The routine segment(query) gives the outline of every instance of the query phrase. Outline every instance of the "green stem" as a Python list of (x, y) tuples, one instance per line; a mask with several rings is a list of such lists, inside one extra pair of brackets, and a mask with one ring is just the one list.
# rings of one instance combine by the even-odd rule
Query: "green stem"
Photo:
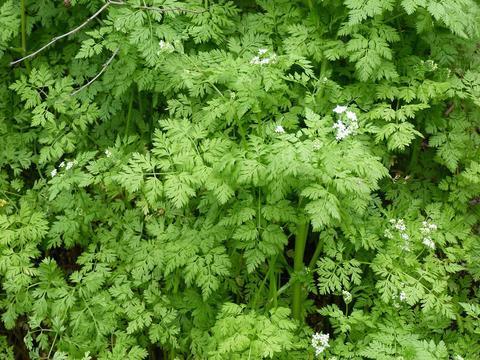
[(422, 140), (423, 139), (418, 139), (420, 140), (415, 141), (413, 145), (412, 153), (411, 158), (408, 169), (409, 169), (410, 174), (418, 165), (418, 160), (420, 152), (420, 148)]
[(180, 282), (180, 275), (178, 270), (176, 270), (174, 278), (173, 291), (174, 294), (177, 294)]
[(252, 301), (252, 309), (256, 309), (258, 298), (261, 293), (262, 293), (265, 286), (265, 284), (267, 280), (270, 276), (270, 274), (272, 271), (271, 267), (269, 267), (267, 273), (262, 281), (260, 285), (256, 291)]
[[(21, 0), (21, 4), (20, 2), (21, 8), (21, 43), (22, 55), (24, 58), (27, 54), (26, 25), (26, 9), (25, 0)], [(29, 61), (28, 58), (25, 62), (26, 67), (28, 72), (31, 70)]]
[(130, 135), (131, 119), (132, 115), (133, 103), (134, 96), (134, 92), (133, 88), (132, 88), (129, 104), (127, 115), (127, 120), (125, 132), (125, 140)]
[(318, 28), (320, 24), (320, 20), (318, 14), (318, 13), (315, 8), (312, 0), (307, 0), (307, 3), (310, 11), (313, 15), (314, 21), (315, 19), (315, 24), (317, 25), (317, 29)]
[[(294, 273), (298, 275), (300, 273), (304, 271), (304, 255), (307, 236), (308, 235), (309, 223), (308, 221), (304, 221), (297, 224), (297, 232), (295, 242), (294, 265)], [(303, 321), (302, 316), (303, 286), (303, 284), (297, 280), (293, 285), (292, 311), (294, 319), (299, 321)]]
[(320, 233), (319, 235), (317, 245), (313, 255), (308, 265), (308, 266), (311, 270), (315, 265), (320, 255), (322, 248), (322, 242), (320, 238)]
[(275, 270), (275, 263), (276, 258), (270, 260), (269, 264), (269, 268), (271, 269), (269, 272), (269, 283), (270, 287), (269, 290), (270, 295), (269, 297), (273, 300), (273, 306), (275, 309), (278, 305), (277, 292), (277, 278)]

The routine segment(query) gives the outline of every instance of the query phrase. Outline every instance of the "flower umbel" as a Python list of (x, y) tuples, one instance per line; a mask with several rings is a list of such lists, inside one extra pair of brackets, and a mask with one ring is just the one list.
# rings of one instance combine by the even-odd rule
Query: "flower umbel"
[(333, 109), (333, 113), (334, 112), (338, 114), (341, 114), (345, 112), (347, 110), (347, 106), (344, 106), (338, 105)]
[(351, 111), (348, 111), (346, 112), (346, 116), (349, 120), (353, 121), (357, 121), (357, 115), (353, 112)]
[(160, 40), (159, 45), (160, 50), (157, 52), (157, 56), (158, 55), (163, 52), (168, 53), (174, 52), (175, 48), (171, 43)]
[[(339, 119), (337, 121), (333, 126), (336, 131), (336, 139), (341, 140), (345, 138), (354, 132), (358, 128), (357, 115), (351, 111), (347, 111), (347, 106), (337, 105), (332, 111), (339, 115)], [(342, 114), (346, 111), (345, 118)]]
[(314, 333), (312, 337), (312, 343), (311, 341), (312, 346), (315, 350), (315, 355), (318, 356), (323, 352), (324, 352), (327, 347), (329, 347), (328, 340), (329, 342), (329, 334), (318, 333)]
[[(401, 245), (401, 249), (405, 251), (410, 251), (410, 245), (409, 241), (410, 237), (406, 232), (407, 228), (403, 219), (390, 219), (390, 223), (392, 224), (393, 228), (399, 232), (401, 237), (403, 240), (403, 244)], [(388, 232), (392, 237), (389, 238), (393, 238), (393, 236), (391, 232)]]
[(352, 300), (352, 294), (349, 292), (345, 290), (343, 290), (342, 293), (343, 298), (345, 303), (347, 304), (351, 302)]
[(437, 225), (429, 221), (423, 221), (422, 224), (422, 228), (421, 226), (420, 231), (424, 237), (423, 238), (422, 243), (427, 247), (433, 250), (435, 249), (435, 244), (431, 237), (429, 236), (432, 232), (437, 230)]
[(278, 125), (275, 128), (275, 132), (279, 134), (281, 134), (285, 133), (285, 131), (283, 127), (284, 126)]
[(433, 241), (430, 237), (425, 237), (422, 242), (424, 245), (433, 250), (435, 249), (435, 243)]
[(258, 55), (253, 57), (250, 62), (250, 64), (255, 65), (263, 65), (275, 62), (276, 58), (276, 54), (274, 53), (271, 55), (267, 57), (267, 55), (268, 49), (262, 48), (258, 50)]

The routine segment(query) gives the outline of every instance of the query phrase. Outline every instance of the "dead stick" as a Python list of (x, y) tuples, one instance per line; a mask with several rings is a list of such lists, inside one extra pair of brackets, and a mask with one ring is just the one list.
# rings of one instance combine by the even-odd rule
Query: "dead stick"
[(97, 79), (100, 77), (110, 64), (113, 60), (121, 48), (117, 48), (113, 53), (111, 57), (103, 64), (101, 70), (90, 80), (85, 84), (76, 90), (72, 93), (71, 92), (71, 96), (74, 96), (81, 91), (90, 85)]
[(99, 15), (109, 6), (112, 4), (124, 4), (122, 3), (109, 1), (103, 5), (99, 10), (90, 17), (83, 23), (77, 27), (66, 33), (59, 36), (55, 37), (48, 43), (39, 49), (32, 53), (26, 56), (14, 61), (9, 64), (14, 65), (35, 56), (42, 51), (59, 40), (75, 33), (80, 30)]
[(205, 10), (197, 10), (181, 8), (176, 7), (170, 8), (162, 8), (146, 6), (135, 6), (133, 7), (139, 9), (150, 10), (160, 12), (162, 13), (167, 12), (176, 12), (174, 11), (181, 12), (200, 13), (207, 11)]

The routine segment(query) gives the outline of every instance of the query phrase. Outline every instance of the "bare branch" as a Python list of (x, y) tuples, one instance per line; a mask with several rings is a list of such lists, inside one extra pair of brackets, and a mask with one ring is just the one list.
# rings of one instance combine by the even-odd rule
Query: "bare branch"
[(72, 91), (71, 96), (74, 96), (81, 91), (90, 85), (103, 74), (103, 73), (111, 63), (121, 48), (117, 48), (113, 53), (111, 57), (103, 64), (101, 70), (90, 80), (85, 84), (73, 92)]
[(80, 30), (84, 27), (91, 21), (101, 14), (108, 7), (113, 4), (118, 5), (124, 3), (109, 1), (103, 5), (100, 9), (91, 16), (83, 23), (77, 27), (66, 33), (56, 37), (54, 37), (51, 41), (34, 52), (26, 56), (16, 60), (10, 63), (10, 65), (14, 65), (35, 56), (59, 40), (64, 38), (75, 33)]
[(206, 11), (207, 10), (197, 10), (181, 8), (177, 7), (165, 8), (154, 7), (146, 6), (134, 6), (134, 8), (155, 11), (163, 13), (168, 12), (181, 12), (198, 13), (202, 13)]
[[(87, 20), (77, 27), (62, 35), (55, 37), (49, 42), (34, 52), (30, 54), (16, 60), (10, 63), (11, 67), (12, 66), (35, 56), (53, 44), (60, 40), (77, 32), (86, 26), (90, 22), (97, 17), (106, 9), (111, 5), (129, 5), (122, 1), (109, 0), (96, 12), (91, 16)], [(136, 6), (135, 8), (148, 10), (155, 11), (163, 13), (171, 11), (172, 12), (182, 12), (201, 13), (207, 10), (195, 10), (176, 7), (170, 8), (163, 8), (144, 6)]]

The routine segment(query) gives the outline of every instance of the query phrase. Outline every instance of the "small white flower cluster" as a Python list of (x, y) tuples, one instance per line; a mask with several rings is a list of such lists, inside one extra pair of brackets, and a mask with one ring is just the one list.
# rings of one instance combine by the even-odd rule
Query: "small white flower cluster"
[(405, 302), (406, 300), (406, 295), (404, 291), (401, 291), (399, 294), (399, 299), (401, 302)]
[(421, 61), (421, 64), (426, 66), (424, 67), (426, 67), (428, 71), (436, 71), (438, 68), (438, 64), (437, 64), (432, 60), (427, 60), (425, 61)]
[[(401, 237), (404, 241), (404, 244), (402, 245), (402, 249), (406, 251), (410, 251), (409, 240), (410, 238), (406, 231), (407, 229), (405, 223), (403, 219), (391, 219), (390, 222), (392, 224), (393, 228), (399, 231)], [(394, 237), (392, 236), (390, 231), (389, 230), (388, 233), (390, 235), (389, 239), (390, 238)]]
[(315, 355), (318, 356), (323, 352), (324, 352), (327, 347), (329, 347), (329, 334), (318, 333), (314, 333), (312, 337), (312, 343), (311, 341), (312, 346), (315, 350)]
[(349, 291), (343, 290), (342, 293), (343, 298), (345, 303), (348, 304), (352, 301), (352, 295)]
[(422, 243), (427, 247), (433, 250), (435, 249), (435, 244), (430, 236), (432, 232), (437, 230), (437, 225), (428, 221), (424, 221), (422, 222), (422, 226), (420, 229), (421, 234), (422, 232), (423, 238)]
[(284, 126), (278, 125), (276, 126), (274, 131), (279, 134), (281, 134), (285, 133), (285, 131), (283, 127)]
[(406, 230), (406, 226), (404, 220), (402, 219), (391, 219), (390, 222), (394, 227), (396, 229), (402, 232), (403, 232)]
[(160, 50), (157, 51), (157, 55), (159, 55), (162, 53), (171, 53), (176, 50), (175, 49), (174, 45), (168, 42), (163, 41), (165, 40), (160, 40), (159, 45)]
[(106, 149), (105, 152), (104, 151), (106, 157), (108, 158), (112, 156), (112, 154), (110, 150), (108, 149)]
[[(358, 125), (357, 116), (354, 112), (347, 110), (347, 106), (343, 106), (337, 105), (333, 110), (339, 117), (338, 121), (332, 126), (336, 131), (336, 139), (341, 140), (352, 134), (356, 130), (358, 129)], [(345, 116), (342, 115), (345, 113)]]
[[(73, 168), (73, 166), (77, 164), (77, 162), (76, 160), (65, 162), (63, 161), (58, 165), (59, 169), (64, 168), (67, 170), (69, 170)], [(56, 176), (58, 173), (58, 171), (55, 167), (51, 172), (50, 174), (52, 178)]]
[(276, 61), (276, 55), (274, 52), (271, 56), (267, 57), (266, 55), (268, 51), (268, 49), (262, 48), (258, 50), (258, 55), (256, 56), (251, 59), (250, 64), (255, 65), (263, 65), (272, 63)]

